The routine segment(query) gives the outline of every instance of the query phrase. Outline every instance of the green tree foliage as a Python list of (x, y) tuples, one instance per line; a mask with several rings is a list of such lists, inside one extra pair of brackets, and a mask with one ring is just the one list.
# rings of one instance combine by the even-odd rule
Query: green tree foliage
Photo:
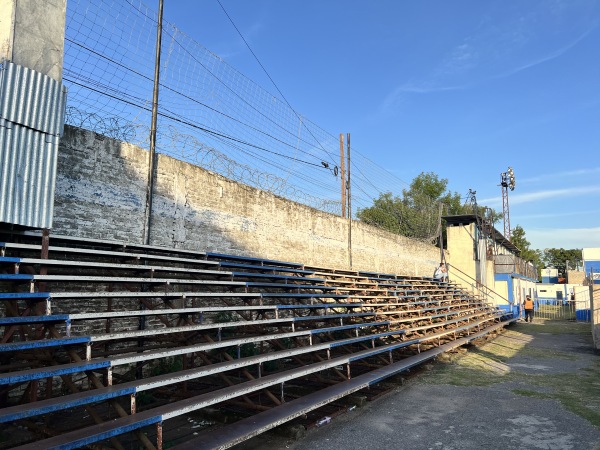
[(562, 248), (549, 248), (542, 251), (530, 248), (530, 243), (525, 237), (525, 232), (521, 226), (516, 226), (511, 233), (511, 242), (521, 250), (520, 257), (525, 260), (532, 261), (539, 271), (543, 268), (551, 267), (556, 268), (561, 275), (566, 276), (566, 265), (568, 260), (569, 267), (573, 268), (582, 261), (582, 253), (581, 249), (571, 249), (567, 250)]
[(390, 192), (380, 194), (379, 198), (375, 199), (372, 206), (358, 210), (357, 217), (363, 222), (380, 227), (394, 233), (419, 239), (433, 239), (437, 236), (440, 216), (440, 202), (443, 206), (442, 214), (451, 215), (473, 213), (471, 205), (462, 205), (460, 195), (455, 192), (447, 191), (448, 180), (432, 172), (423, 172), (414, 178), (408, 189), (403, 189), (401, 196), (395, 196)]
[(542, 254), (539, 250), (531, 249), (530, 246), (530, 242), (526, 239), (524, 230), (519, 224), (513, 229), (511, 231), (511, 235), (510, 240), (520, 251), (520, 257), (527, 261), (532, 261), (538, 267), (542, 265)]
[(566, 265), (568, 260), (569, 267), (573, 268), (582, 261), (582, 253), (581, 249), (572, 249), (568, 250), (561, 248), (560, 249), (554, 248), (548, 248), (543, 251), (543, 261), (547, 267), (553, 267), (558, 269), (559, 273), (566, 277)]
[(384, 229), (397, 234), (403, 234), (403, 229), (402, 225), (405, 208), (401, 198), (397, 196), (394, 197), (390, 191), (386, 193), (380, 194), (379, 198), (375, 199), (373, 205), (370, 207), (358, 210), (356, 215), (361, 221)]
[(520, 251), (520, 257), (526, 261), (531, 261), (535, 265), (538, 270), (538, 276), (540, 270), (544, 267), (542, 253), (540, 250), (530, 249), (530, 242), (526, 238), (524, 229), (518, 224), (511, 232), (511, 236), (510, 240)]

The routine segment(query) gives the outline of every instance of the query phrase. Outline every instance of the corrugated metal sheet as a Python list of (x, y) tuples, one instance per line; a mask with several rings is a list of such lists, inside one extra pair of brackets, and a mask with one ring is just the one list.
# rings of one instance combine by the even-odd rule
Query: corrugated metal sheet
[(0, 71), (0, 117), (12, 122), (46, 133), (54, 135), (61, 135), (63, 131), (66, 102), (66, 92), (62, 84), (51, 78), (33, 70), (10, 62), (4, 62)]
[(53, 212), (57, 157), (59, 138), (64, 126), (64, 115), (66, 100), (66, 91), (60, 83), (34, 71), (5, 61), (0, 71), (0, 222), (11, 223), (36, 228), (51, 228)]

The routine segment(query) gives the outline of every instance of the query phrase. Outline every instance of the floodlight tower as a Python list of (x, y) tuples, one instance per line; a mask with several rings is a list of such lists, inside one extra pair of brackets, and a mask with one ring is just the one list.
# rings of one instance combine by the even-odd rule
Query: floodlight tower
[(510, 226), (510, 216), (509, 211), (508, 192), (509, 188), (512, 192), (514, 190), (516, 183), (514, 173), (512, 167), (508, 167), (508, 171), (501, 173), (501, 182), (503, 206), (504, 230), (504, 236), (509, 240), (511, 231)]

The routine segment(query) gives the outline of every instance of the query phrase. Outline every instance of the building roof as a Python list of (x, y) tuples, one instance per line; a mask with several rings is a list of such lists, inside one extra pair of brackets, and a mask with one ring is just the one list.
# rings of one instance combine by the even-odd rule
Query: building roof
[[(460, 215), (442, 216), (442, 220), (443, 218), (449, 226), (466, 225), (477, 222), (483, 222), (484, 219), (481, 215), (469, 214)], [(492, 227), (491, 230), (491, 237), (497, 244), (501, 245), (516, 255), (520, 255), (520, 249), (516, 246), (500, 232), (496, 228)]]

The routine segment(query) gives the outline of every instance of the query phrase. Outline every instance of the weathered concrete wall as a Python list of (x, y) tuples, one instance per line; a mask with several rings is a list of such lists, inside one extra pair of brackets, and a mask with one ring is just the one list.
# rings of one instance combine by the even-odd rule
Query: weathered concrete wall
[(19, 65), (33, 69), (58, 81), (62, 80), (64, 49), (64, 40), (66, 13), (66, 0), (0, 0), (0, 60), (7, 59)]
[[(230, 180), (193, 165), (160, 154), (158, 160), (150, 238), (152, 244), (166, 246), (261, 257), (335, 268), (348, 268), (348, 221)], [(53, 232), (96, 238), (118, 239), (141, 243), (143, 238), (145, 191), (147, 181), (148, 153), (142, 149), (101, 136), (89, 131), (67, 127), (61, 145), (59, 155), (54, 224)], [(402, 274), (430, 276), (439, 258), (439, 251), (436, 247), (395, 235), (358, 222), (352, 222), (352, 250), (353, 269)]]
[(569, 270), (567, 272), (567, 282), (570, 284), (583, 284), (583, 283), (585, 279), (585, 272), (583, 271)]
[[(447, 260), (450, 265), (449, 276), (451, 280), (459, 283), (468, 288), (476, 281), (476, 269), (474, 257), (474, 250), (473, 237), (475, 233), (474, 223), (466, 225), (447, 226), (447, 239), (448, 245)], [(452, 270), (453, 268), (458, 269), (463, 273)]]
[(142, 243), (148, 166), (148, 153), (132, 145), (112, 140), (91, 132), (67, 126), (59, 148), (58, 158), (53, 232), (84, 237), (127, 241), (135, 243)]

